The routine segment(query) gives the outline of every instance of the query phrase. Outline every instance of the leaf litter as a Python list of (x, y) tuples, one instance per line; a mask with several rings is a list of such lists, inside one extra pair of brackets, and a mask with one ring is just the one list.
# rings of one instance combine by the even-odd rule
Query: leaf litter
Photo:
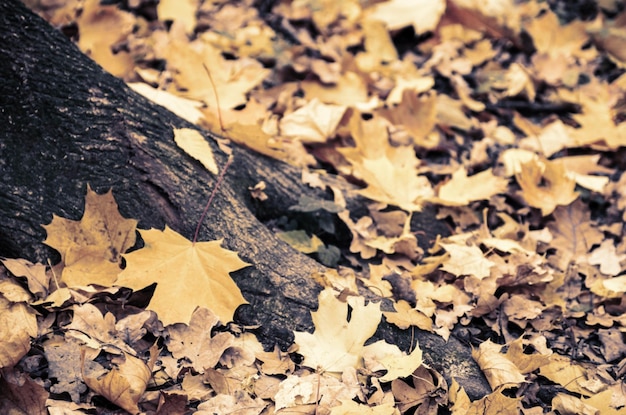
[[(45, 243), (58, 250), (63, 261), (51, 267), (7, 258), (0, 277), (2, 408), (27, 408), (27, 413), (94, 413), (98, 408), (97, 394), (130, 413), (261, 413), (370, 414), (623, 413), (626, 403), (622, 382), (626, 357), (624, 307), (626, 246), (622, 239), (626, 203), (620, 154), (623, 150), (624, 39), (618, 31), (624, 15), (615, 2), (600, 2), (594, 13), (569, 16), (544, 2), (501, 0), (484, 5), (460, 0), (423, 2), (394, 0), (372, 4), (310, 0), (272, 5), (273, 26), (246, 0), (233, 2), (161, 1), (152, 14), (139, 12), (153, 3), (136, 0), (122, 8), (92, 0), (48, 3), (30, 2), (55, 27), (77, 25), (80, 49), (133, 88), (189, 120), (259, 152), (310, 169), (325, 163), (358, 186), (370, 202), (363, 217), (352, 217), (338, 195), (332, 206), (326, 201), (302, 201), (292, 208), (307, 214), (337, 214), (353, 234), (350, 247), (341, 249), (338, 269), (316, 279), (324, 283), (313, 333), (299, 333), (291, 350), (264, 351), (252, 333), (239, 333), (229, 324), (237, 307), (246, 302), (228, 273), (248, 265), (214, 241), (192, 243), (170, 229), (140, 231), (147, 245), (133, 252), (136, 221), (119, 216), (112, 194), (98, 195), (87, 189), (85, 214), (80, 222), (54, 216)], [(449, 386), (440, 374), (423, 363), (419, 344), (408, 352), (383, 342), (367, 343), (382, 317), (404, 329), (430, 330), (448, 339), (459, 326), (471, 329), (474, 356), (494, 391), (473, 403), (453, 378)], [(409, 220), (427, 206), (434, 206), (452, 234), (429, 242), (427, 251), (418, 247)], [(316, 256), (327, 241), (307, 228), (281, 229), (286, 238)], [(212, 156), (195, 135), (179, 136), (182, 148), (216, 174)], [(395, 311), (381, 311), (380, 303), (355, 295), (359, 285), (393, 303)], [(132, 290), (152, 289), (147, 308), (125, 302)], [(182, 305), (170, 293), (175, 289), (188, 290), (191, 301)], [(197, 298), (209, 285), (221, 291), (219, 297)]]

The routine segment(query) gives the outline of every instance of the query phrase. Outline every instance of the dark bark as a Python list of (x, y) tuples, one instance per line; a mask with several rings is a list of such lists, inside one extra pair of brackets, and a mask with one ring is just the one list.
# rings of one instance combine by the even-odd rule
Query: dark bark
[[(45, 234), (41, 224), (49, 223), (53, 214), (73, 219), (81, 218), (87, 184), (100, 193), (112, 188), (123, 216), (138, 219), (140, 228), (162, 228), (166, 224), (190, 239), (216, 178), (180, 150), (173, 141), (173, 128), (195, 127), (133, 92), (121, 81), (109, 75), (86, 57), (60, 33), (29, 11), (17, 0), (5, 0), (0, 3), (0, 157), (0, 255), (42, 261), (54, 257), (55, 253), (42, 244)], [(258, 335), (266, 346), (277, 344), (284, 347), (292, 343), (292, 330), (312, 330), (310, 311), (317, 307), (317, 294), (320, 288), (309, 276), (324, 267), (280, 241), (257, 218), (278, 217), (303, 194), (319, 198), (324, 196), (323, 192), (302, 185), (298, 169), (234, 146), (234, 161), (202, 227), (201, 239), (224, 238), (224, 246), (239, 253), (244, 260), (254, 265), (232, 275), (250, 304), (239, 308), (236, 320), (247, 325), (259, 325)], [(416, 335), (429, 362), (440, 364), (445, 377), (454, 374), (472, 397), (484, 395), (489, 390), (468, 349), (453, 338), (447, 344), (436, 335), (420, 332)], [(440, 230), (432, 212), (417, 216), (413, 224), (432, 238)], [(408, 346), (412, 334), (388, 326), (378, 334), (397, 344)], [(261, 180), (267, 183), (269, 200), (261, 203), (251, 198), (247, 189)], [(209, 132), (203, 132), (214, 149), (220, 166), (227, 158), (217, 147)], [(349, 204), (355, 206), (362, 202), (353, 191), (348, 191)], [(448, 363), (440, 361), (441, 351), (457, 356)], [(469, 368), (461, 374), (452, 369), (461, 366)]]

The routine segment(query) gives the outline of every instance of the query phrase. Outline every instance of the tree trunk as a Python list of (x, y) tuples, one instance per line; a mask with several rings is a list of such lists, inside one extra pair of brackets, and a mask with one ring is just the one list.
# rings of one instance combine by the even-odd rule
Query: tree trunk
[[(41, 225), (51, 222), (53, 214), (77, 220), (82, 214), (87, 183), (99, 193), (112, 188), (122, 216), (138, 219), (140, 228), (163, 228), (165, 224), (190, 239), (217, 178), (178, 148), (173, 139), (173, 128), (197, 128), (130, 90), (121, 80), (114, 78), (85, 56), (60, 33), (29, 11), (17, 0), (5, 0), (0, 3), (0, 140), (0, 255), (40, 261), (55, 257), (55, 253), (41, 243), (46, 235)], [(232, 275), (250, 305), (240, 307), (235, 320), (246, 325), (260, 325), (257, 334), (266, 346), (292, 344), (292, 330), (312, 330), (310, 311), (315, 309), (320, 288), (310, 277), (313, 272), (323, 270), (323, 266), (279, 240), (258, 220), (279, 217), (304, 194), (317, 198), (327, 198), (322, 190), (309, 188), (301, 183), (300, 170), (234, 145), (234, 160), (202, 226), (201, 240), (224, 238), (224, 246), (239, 253), (240, 257), (253, 265)], [(489, 389), (466, 347), (453, 338), (447, 343), (432, 333), (419, 332), (417, 336), (426, 357), (448, 380), (454, 375), (474, 398), (488, 393)], [(378, 336), (406, 348), (411, 343), (411, 334), (382, 323)], [(441, 231), (432, 212), (416, 216), (413, 225), (432, 237)], [(262, 180), (267, 183), (268, 201), (259, 202), (250, 196), (248, 188)], [(226, 159), (209, 132), (203, 131), (214, 151), (219, 165), (223, 166)], [(348, 203), (355, 206), (362, 202), (354, 191), (348, 191)]]

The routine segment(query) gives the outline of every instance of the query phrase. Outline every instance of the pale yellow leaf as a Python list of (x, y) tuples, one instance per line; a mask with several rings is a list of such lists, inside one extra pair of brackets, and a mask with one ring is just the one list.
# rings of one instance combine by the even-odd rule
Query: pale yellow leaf
[[(303, 366), (325, 371), (342, 373), (346, 368), (360, 366), (365, 341), (373, 335), (377, 328), (382, 315), (379, 304), (371, 303), (365, 306), (363, 297), (349, 297), (348, 303), (341, 302), (335, 296), (333, 290), (327, 288), (319, 294), (319, 309), (311, 314), (315, 329), (313, 334), (306, 332), (295, 332), (295, 342), (299, 347), (298, 352), (304, 356)], [(347, 322), (348, 312), (348, 304), (352, 307), (351, 320)]]
[(468, 177), (465, 169), (462, 167), (452, 174), (451, 179), (442, 185), (434, 202), (449, 206), (463, 206), (475, 201), (488, 199), (497, 194), (506, 191), (508, 184), (508, 180), (494, 175), (491, 169), (486, 170)]
[(313, 143), (323, 143), (332, 137), (347, 108), (346, 106), (333, 105), (321, 103), (318, 98), (313, 98), (310, 102), (295, 111), (284, 116), (279, 123), (281, 135), (288, 137), (292, 137), (308, 144)]
[(144, 247), (124, 256), (127, 262), (127, 267), (119, 276), (116, 284), (138, 290), (157, 282), (157, 286), (148, 308), (156, 312), (164, 325), (182, 322), (188, 323), (196, 307), (206, 307), (212, 311), (225, 323), (232, 320), (235, 309), (246, 302), (237, 286), (228, 274), (249, 265), (240, 259), (236, 253), (221, 247), (221, 240), (193, 243), (166, 226), (163, 231), (153, 229), (140, 232), (145, 243)]
[(217, 176), (219, 169), (218, 168), (211, 147), (204, 136), (198, 131), (194, 129), (184, 128), (179, 129), (174, 129), (174, 140), (178, 146), (193, 158), (201, 162), (204, 167), (210, 172)]
[(371, 7), (369, 11), (372, 18), (385, 22), (389, 30), (395, 30), (409, 26), (413, 26), (415, 33), (419, 35), (435, 29), (439, 22), (446, 8), (446, 3), (442, 0), (391, 0), (386, 2), (378, 3)]

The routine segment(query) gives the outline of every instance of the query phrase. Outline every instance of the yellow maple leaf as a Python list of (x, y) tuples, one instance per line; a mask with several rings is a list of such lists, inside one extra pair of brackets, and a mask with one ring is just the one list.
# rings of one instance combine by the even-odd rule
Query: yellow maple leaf
[(425, 201), (432, 196), (433, 192), (430, 183), (426, 177), (417, 174), (417, 168), (420, 163), (413, 150), (412, 146), (398, 147), (388, 146), (385, 156), (374, 159), (363, 158), (348, 149), (340, 151), (350, 157), (355, 169), (363, 180), (367, 183), (368, 187), (360, 191), (363, 196), (381, 202), (396, 206), (408, 211), (420, 211)]
[(44, 243), (57, 250), (61, 256), (61, 265), (62, 269), (61, 280), (70, 287), (94, 284), (109, 286), (114, 282), (120, 270), (119, 265), (121, 258), (121, 254), (134, 245), (137, 220), (124, 218), (118, 213), (118, 208), (111, 191), (99, 196), (88, 187), (85, 202), (85, 213), (80, 221), (70, 220), (53, 215), (52, 223), (43, 226), (47, 233), (47, 237)]
[(280, 131), (283, 136), (292, 137), (298, 139), (307, 144), (314, 143), (323, 143), (333, 136), (347, 108), (343, 106), (325, 104), (321, 102), (317, 98), (313, 98), (310, 102), (295, 111), (284, 116), (280, 122)]
[(568, 176), (562, 163), (555, 161), (533, 159), (520, 165), (520, 171), (515, 176), (521, 188), (521, 194), (525, 201), (531, 206), (541, 209), (542, 215), (546, 216), (553, 212), (559, 205), (566, 206), (573, 202), (579, 195), (575, 190), (576, 183), (574, 179)]
[(250, 265), (240, 259), (236, 253), (220, 247), (222, 240), (193, 243), (166, 226), (163, 231), (155, 229), (140, 231), (145, 244), (143, 248), (125, 255), (127, 267), (118, 277), (116, 284), (134, 289), (142, 289), (156, 282), (157, 287), (147, 309), (155, 311), (164, 325), (179, 323), (188, 323), (196, 307), (206, 307), (212, 311), (225, 323), (232, 320), (235, 310), (239, 305), (247, 303), (237, 286), (228, 274)]
[(491, 168), (468, 177), (466, 169), (462, 167), (453, 173), (451, 179), (442, 185), (438, 191), (438, 197), (434, 200), (438, 203), (448, 206), (464, 206), (471, 202), (481, 200), (489, 199), (490, 197), (503, 192), (507, 189), (508, 183), (507, 179), (493, 175)]
[[(379, 303), (370, 303), (365, 306), (363, 297), (349, 297), (347, 303), (342, 302), (336, 298), (332, 289), (328, 288), (319, 294), (319, 309), (315, 312), (311, 312), (312, 319), (316, 329), (313, 334), (306, 332), (294, 332), (295, 342), (299, 347), (298, 352), (304, 356), (302, 365), (327, 372), (342, 373), (345, 369), (363, 367), (364, 359), (368, 360), (368, 367), (377, 364), (388, 372), (381, 380), (390, 381), (400, 376), (407, 376), (422, 364), (422, 351), (418, 347), (409, 355), (402, 352), (395, 345), (391, 345), (381, 341), (365, 346), (364, 343), (375, 333), (382, 316)], [(348, 322), (348, 306), (353, 308)]]
[(463, 275), (472, 275), (480, 279), (488, 277), (491, 269), (496, 263), (486, 258), (479, 247), (464, 245), (460, 243), (440, 243), (441, 247), (447, 251), (450, 255), (449, 259), (445, 261), (441, 268), (446, 271), (458, 276)]

